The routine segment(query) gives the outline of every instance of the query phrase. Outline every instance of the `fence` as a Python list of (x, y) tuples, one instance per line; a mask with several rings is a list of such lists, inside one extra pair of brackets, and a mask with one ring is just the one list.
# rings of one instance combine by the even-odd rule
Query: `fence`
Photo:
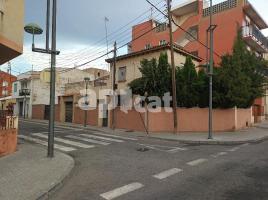
[(12, 114), (8, 111), (0, 111), (0, 130), (17, 129), (18, 125), (18, 118), (14, 116), (12, 116)]

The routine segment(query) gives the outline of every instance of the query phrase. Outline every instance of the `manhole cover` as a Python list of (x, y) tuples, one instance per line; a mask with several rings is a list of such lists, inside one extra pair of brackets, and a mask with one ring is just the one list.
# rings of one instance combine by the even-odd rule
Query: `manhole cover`
[(149, 150), (149, 148), (148, 148), (140, 147), (142, 148), (138, 148), (137, 151), (142, 152), (150, 151)]

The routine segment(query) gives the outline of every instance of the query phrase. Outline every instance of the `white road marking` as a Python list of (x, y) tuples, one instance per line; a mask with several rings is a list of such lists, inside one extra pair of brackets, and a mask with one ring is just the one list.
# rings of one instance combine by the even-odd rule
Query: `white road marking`
[(84, 138), (76, 136), (70, 135), (66, 136), (66, 138), (68, 138), (78, 140), (92, 143), (97, 144), (104, 145), (108, 145), (111, 143), (108, 143), (104, 142), (91, 139)]
[[(44, 146), (48, 146), (48, 143), (45, 141), (35, 138), (34, 138), (27, 136), (23, 135), (19, 135), (18, 137), (27, 141), (36, 143)], [(70, 147), (66, 147), (61, 145), (55, 144), (54, 143), (54, 148), (65, 152), (69, 152), (77, 150), (77, 149)]]
[(100, 196), (105, 199), (107, 200), (111, 200), (118, 197), (128, 193), (131, 192), (132, 192), (141, 188), (145, 186), (144, 185), (140, 183), (132, 183), (128, 185), (126, 185), (124, 186), (113, 190), (102, 194)]
[(118, 142), (125, 142), (122, 140), (115, 139), (103, 137), (94, 135), (82, 134), (79, 135), (89, 138), (98, 139), (109, 141)]
[(214, 155), (210, 155), (215, 158), (216, 158), (220, 156), (227, 155), (229, 153), (225, 152), (220, 152)]
[[(81, 131), (85, 129), (70, 127), (58, 125), (55, 125), (55, 128), (58, 128), (70, 130)], [(23, 123), (28, 123), (40, 125), (46, 126), (49, 124), (46, 122), (42, 123), (44, 122), (38, 122), (28, 121), (24, 121), (22, 120)]]
[[(60, 138), (55, 137), (54, 140), (58, 142), (64, 143), (70, 145), (82, 148), (93, 148), (96, 146), (92, 145), (89, 145), (81, 143), (68, 140), (67, 140)], [(47, 139), (48, 137), (47, 135), (39, 134), (34, 134), (34, 136), (35, 136)]]
[(205, 159), (201, 158), (201, 159), (194, 160), (187, 163), (187, 165), (194, 166), (198, 165), (207, 161), (209, 160)]
[[(178, 151), (184, 151), (188, 149), (184, 148), (176, 147), (169, 146), (153, 145), (143, 144), (139, 144), (138, 142), (138, 145), (144, 146), (151, 149), (160, 151), (164, 152), (175, 153)], [(168, 150), (160, 149), (162, 148), (168, 148)]]
[(117, 138), (125, 139), (126, 140), (131, 140), (136, 141), (139, 139), (132, 138), (121, 136), (114, 135), (101, 133), (99, 132), (94, 132), (93, 134), (105, 136)]
[(240, 147), (234, 147), (234, 148), (227, 150), (230, 152), (234, 152), (240, 149)]
[(248, 144), (250, 143), (246, 143), (239, 146), (243, 147), (250, 145)]
[[(29, 133), (33, 135), (36, 134), (48, 134), (48, 131), (44, 132), (41, 132)], [(65, 132), (61, 130), (62, 131), (58, 131), (56, 130), (54, 132), (56, 133)]]
[(161, 180), (173, 175), (177, 174), (178, 173), (183, 171), (182, 169), (174, 168), (173, 169), (167, 170), (155, 175), (153, 175), (153, 177)]

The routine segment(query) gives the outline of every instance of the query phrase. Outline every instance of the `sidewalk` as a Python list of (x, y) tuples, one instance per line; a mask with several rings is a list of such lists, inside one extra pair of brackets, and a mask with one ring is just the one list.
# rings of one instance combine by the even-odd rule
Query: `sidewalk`
[[(268, 139), (268, 121), (264, 121), (264, 122), (257, 124), (250, 128), (234, 132), (219, 132), (213, 133), (213, 139), (208, 141), (208, 133), (180, 133), (176, 134), (170, 133), (152, 133), (148, 135), (143, 132), (136, 132), (124, 130), (116, 130), (114, 131), (108, 128), (100, 128), (96, 127), (88, 126), (86, 128), (81, 125), (77, 124), (67, 123), (61, 123), (57, 122), (56, 125), (59, 126), (78, 128), (94, 131), (99, 131), (111, 134), (120, 135), (130, 136), (135, 137), (144, 137), (155, 138), (165, 140), (177, 141), (181, 143), (190, 144), (215, 144), (230, 145), (248, 143), (254, 143), (263, 141)], [(47, 123), (47, 121), (41, 120), (25, 120), (30, 121), (38, 123)]]
[(0, 200), (29, 200), (44, 199), (48, 198), (49, 194), (54, 190), (61, 185), (64, 179), (71, 171), (74, 165), (74, 160), (69, 156), (59, 152), (55, 152), (55, 156), (52, 160), (46, 157), (46, 149), (35, 145), (25, 143), (18, 146), (19, 150), (15, 153), (9, 156), (4, 157), (0, 158)]

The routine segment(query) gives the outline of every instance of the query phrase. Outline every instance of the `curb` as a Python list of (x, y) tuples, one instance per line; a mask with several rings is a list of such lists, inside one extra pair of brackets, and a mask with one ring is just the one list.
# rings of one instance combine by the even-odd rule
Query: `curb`
[(73, 171), (75, 164), (75, 163), (74, 159), (70, 156), (61, 152), (59, 153), (61, 153), (70, 158), (71, 158), (72, 162), (71, 164), (66, 171), (58, 181), (54, 183), (54, 185), (45, 191), (36, 198), (38, 200), (47, 200), (57, 191), (61, 188), (71, 175)]
[[(261, 138), (248, 140), (238, 141), (199, 141), (187, 140), (173, 139), (169, 138), (165, 138), (154, 136), (149, 136), (149, 138), (157, 139), (167, 141), (176, 141), (183, 144), (194, 145), (238, 145), (248, 143), (254, 144), (255, 143), (259, 143), (268, 140), (268, 136), (265, 136)], [(145, 136), (139, 136), (142, 137), (147, 137)]]

